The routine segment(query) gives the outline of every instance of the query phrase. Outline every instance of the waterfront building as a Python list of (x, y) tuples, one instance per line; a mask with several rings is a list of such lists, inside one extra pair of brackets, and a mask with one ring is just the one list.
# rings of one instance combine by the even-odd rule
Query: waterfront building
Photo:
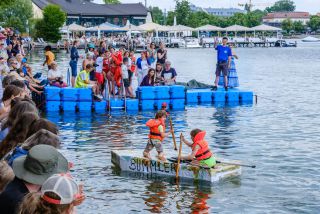
[(103, 23), (107, 22), (116, 25), (125, 26), (128, 19), (131, 23), (135, 25), (140, 25), (145, 23), (148, 11), (146, 7), (142, 3), (128, 4), (98, 4), (94, 3), (89, 0), (32, 0), (33, 9), (35, 18), (42, 18), (42, 11), (44, 7), (50, 4), (54, 4), (59, 5), (62, 9), (67, 14), (67, 18), (66, 25), (74, 23), (87, 27), (96, 26)]
[(246, 12), (247, 11), (236, 8), (214, 8), (208, 7), (210, 8), (204, 8), (196, 6), (197, 5), (190, 4), (190, 7), (191, 11), (195, 12), (202, 11), (212, 15), (223, 17), (228, 17), (232, 16), (237, 13), (243, 13), (245, 14)]
[(263, 18), (263, 22), (264, 24), (276, 27), (281, 27), (283, 21), (287, 19), (289, 19), (294, 22), (299, 21), (301, 21), (305, 26), (310, 20), (310, 14), (307, 12), (278, 12), (274, 13), (269, 13), (264, 17)]

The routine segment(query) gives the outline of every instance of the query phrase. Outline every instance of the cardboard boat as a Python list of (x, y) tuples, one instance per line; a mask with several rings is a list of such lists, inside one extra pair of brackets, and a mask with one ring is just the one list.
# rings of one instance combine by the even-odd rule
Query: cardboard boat
[[(112, 150), (111, 153), (111, 160), (113, 164), (121, 169), (121, 171), (130, 172), (137, 172), (151, 174), (155, 174), (165, 176), (176, 176), (176, 171), (177, 163), (168, 161), (164, 162), (158, 160), (155, 155), (151, 154), (152, 158), (151, 160), (147, 159), (142, 156), (143, 150)], [(179, 177), (184, 179), (188, 179), (211, 182), (212, 183), (217, 182), (223, 179), (231, 177), (235, 177), (241, 175), (241, 166), (229, 164), (219, 163), (213, 168), (210, 169), (197, 166), (191, 165), (187, 163), (180, 163)], [(176, 154), (166, 154), (167, 159), (173, 158), (177, 156)]]

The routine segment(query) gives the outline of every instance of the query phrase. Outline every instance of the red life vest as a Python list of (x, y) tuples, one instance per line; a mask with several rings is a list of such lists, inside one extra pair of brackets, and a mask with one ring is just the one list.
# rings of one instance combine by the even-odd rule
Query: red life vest
[(165, 124), (162, 120), (156, 119), (151, 119), (146, 123), (146, 127), (147, 125), (150, 129), (150, 131), (149, 138), (152, 139), (157, 139), (161, 141), (163, 141), (164, 138), (162, 137), (160, 132), (158, 128), (161, 124), (163, 127), (164, 132), (165, 130)]
[(194, 150), (197, 145), (200, 147), (197, 152), (195, 156), (195, 157), (198, 161), (210, 158), (212, 155), (212, 154), (209, 148), (208, 142), (204, 140), (204, 138), (206, 133), (204, 130), (203, 132), (199, 132), (195, 137), (194, 139), (194, 143), (192, 145), (192, 150)]

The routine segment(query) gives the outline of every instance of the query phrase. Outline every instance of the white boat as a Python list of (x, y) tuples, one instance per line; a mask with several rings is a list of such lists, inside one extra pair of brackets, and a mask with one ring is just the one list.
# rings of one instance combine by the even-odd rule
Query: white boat
[[(164, 176), (169, 176), (173, 177), (176, 175), (176, 171), (177, 163), (173, 162), (163, 162), (158, 160), (155, 156), (151, 154), (153, 160), (149, 160), (143, 157), (142, 156), (143, 150), (112, 150), (111, 153), (111, 160), (114, 165), (118, 167), (125, 172), (138, 172), (142, 173), (159, 175)], [(183, 179), (187, 179), (203, 181), (214, 183), (226, 178), (231, 177), (235, 177), (241, 175), (241, 166), (236, 165), (219, 163), (213, 168), (208, 169), (197, 166), (192, 165), (185, 163), (180, 163), (179, 177)], [(173, 158), (178, 154), (166, 154), (168, 159)]]
[(197, 38), (196, 38), (189, 37), (185, 38), (185, 48), (201, 48), (201, 47)]
[(303, 39), (301, 40), (304, 42), (320, 42), (320, 39), (313, 37), (309, 36)]

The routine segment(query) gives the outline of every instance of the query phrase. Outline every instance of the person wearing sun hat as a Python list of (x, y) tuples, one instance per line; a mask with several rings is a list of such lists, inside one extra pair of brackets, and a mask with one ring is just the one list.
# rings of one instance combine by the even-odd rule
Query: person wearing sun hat
[(44, 182), (51, 176), (58, 173), (66, 173), (68, 170), (68, 162), (66, 158), (53, 147), (48, 145), (37, 145), (32, 148), (26, 156), (22, 156), (14, 160), (13, 165), (13, 170), (15, 177), (13, 181), (9, 183), (5, 190), (0, 195), (0, 209), (2, 214), (7, 214), (15, 213), (19, 203), (20, 203), (25, 195), (31, 192), (38, 192)]
[(82, 190), (82, 186), (78, 186), (78, 185), (69, 175), (65, 174), (55, 174), (46, 180), (43, 184), (41, 188), (40, 194), (34, 193), (30, 193), (26, 195), (21, 204), (19, 210), (18, 214), (49, 213), (74, 213), (74, 206), (80, 205), (84, 201), (85, 197)]

